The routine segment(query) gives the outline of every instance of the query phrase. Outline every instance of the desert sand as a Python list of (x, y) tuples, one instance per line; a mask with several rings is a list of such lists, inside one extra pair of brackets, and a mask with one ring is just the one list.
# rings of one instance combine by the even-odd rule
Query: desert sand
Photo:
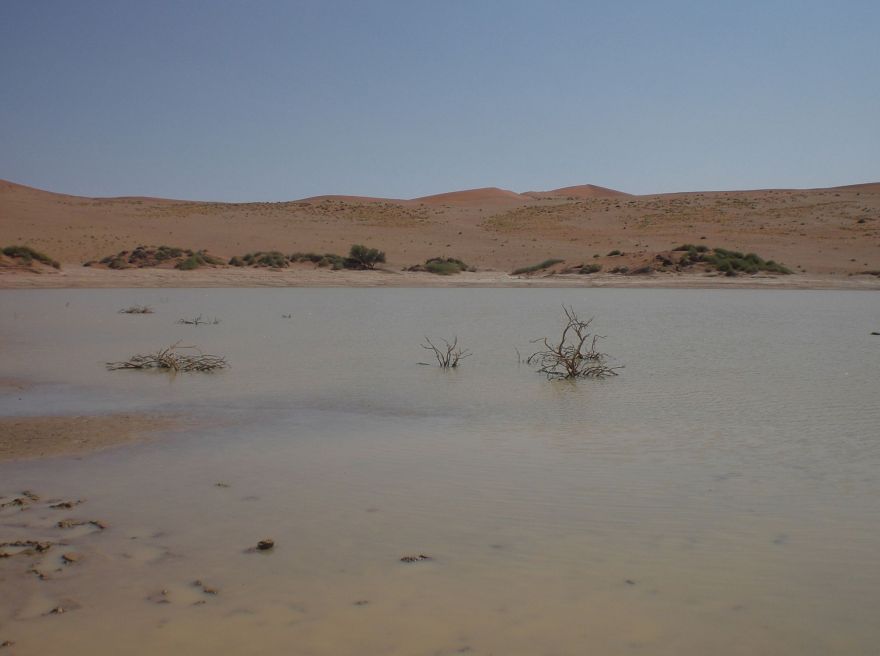
[[(460, 286), (469, 285), (637, 285), (652, 286), (779, 285), (797, 287), (879, 288), (880, 277), (866, 273), (880, 270), (880, 183), (821, 189), (696, 192), (636, 196), (591, 184), (520, 193), (492, 187), (446, 193), (408, 200), (344, 196), (322, 196), (287, 202), (222, 203), (137, 197), (89, 198), (52, 193), (0, 180), (0, 245), (25, 244), (62, 262), (60, 273), (47, 267), (28, 272), (14, 267), (0, 267), (0, 287), (36, 287), (338, 285)], [(254, 251), (309, 252), (346, 254), (354, 242), (378, 248), (388, 254), (384, 272), (328, 272), (307, 264), (280, 271), (261, 269), (177, 272), (159, 270), (95, 271), (81, 265), (141, 245), (164, 245), (207, 251), (224, 259)], [(795, 271), (793, 276), (740, 276), (732, 281), (702, 274), (560, 276), (562, 268), (585, 263), (601, 264), (605, 273), (615, 266), (639, 267), (684, 242), (755, 253), (781, 263)], [(447, 277), (401, 272), (406, 268), (436, 256), (460, 258), (478, 272)], [(564, 265), (527, 278), (507, 273), (549, 258), (564, 259)], [(615, 249), (624, 255), (609, 257)]]

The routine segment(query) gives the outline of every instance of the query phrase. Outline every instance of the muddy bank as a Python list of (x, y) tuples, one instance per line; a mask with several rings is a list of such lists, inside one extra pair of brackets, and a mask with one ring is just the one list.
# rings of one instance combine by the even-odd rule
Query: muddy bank
[(330, 271), (322, 269), (248, 269), (224, 268), (181, 271), (170, 269), (137, 269), (118, 271), (70, 266), (53, 275), (43, 275), (21, 272), (0, 274), (0, 289), (81, 288), (236, 288), (281, 287), (539, 287), (686, 288), (768, 288), (791, 289), (880, 289), (880, 277), (865, 275), (818, 274), (762, 275), (729, 277), (721, 275), (670, 273), (634, 276), (603, 273), (589, 276), (573, 274), (555, 275), (513, 276), (501, 271), (466, 272), (452, 276), (440, 276), (422, 272), (380, 271)]
[(140, 414), (116, 414), (99, 416), (5, 417), (0, 417), (0, 461), (60, 456), (78, 455), (144, 439), (154, 432), (172, 429), (177, 423), (174, 417), (167, 416), (156, 417)]

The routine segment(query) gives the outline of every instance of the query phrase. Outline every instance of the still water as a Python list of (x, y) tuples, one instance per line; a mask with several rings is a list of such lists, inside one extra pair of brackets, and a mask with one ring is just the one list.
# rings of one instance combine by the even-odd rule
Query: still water
[[(86, 414), (125, 411), (170, 413), (185, 417), (185, 430), (84, 457), (0, 463), (0, 497), (31, 489), (43, 496), (87, 501), (64, 515), (43, 506), (0, 511), (0, 541), (56, 535), (59, 516), (102, 520), (107, 530), (80, 527), (65, 535), (83, 560), (63, 567), (51, 551), (42, 564), (50, 580), (12, 576), (31, 563), (24, 556), (0, 560), (0, 635), (16, 654), (498, 654), (876, 654), (880, 648), (880, 336), (880, 295), (872, 292), (713, 290), (325, 289), (213, 290), (0, 291), (0, 377), (31, 381), (25, 391), (0, 387), (0, 415)], [(532, 339), (560, 332), (562, 303), (590, 317), (622, 375), (603, 381), (550, 382), (518, 360), (533, 350)], [(232, 368), (218, 373), (181, 375), (105, 370), (104, 363), (180, 342), (226, 356)], [(418, 364), (432, 361), (419, 342), (455, 336), (474, 354), (453, 372)], [(132, 304), (150, 304), (156, 312), (133, 317), (116, 311)], [(277, 544), (269, 553), (247, 553), (246, 549), (267, 536)], [(194, 327), (174, 323), (198, 315), (221, 323)], [(400, 557), (421, 554), (432, 560), (403, 564)], [(44, 615), (62, 603), (73, 609), (61, 615)], [(218, 591), (206, 595), (194, 580)]]

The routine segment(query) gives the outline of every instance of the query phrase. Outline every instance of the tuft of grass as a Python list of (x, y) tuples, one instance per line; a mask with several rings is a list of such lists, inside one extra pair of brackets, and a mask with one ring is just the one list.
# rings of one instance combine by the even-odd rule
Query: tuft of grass
[(30, 247), (21, 245), (8, 246), (3, 248), (2, 252), (5, 256), (22, 260), (24, 264), (29, 264), (35, 260), (41, 263), (56, 269), (60, 269), (60, 263), (47, 255)]
[(562, 259), (551, 258), (537, 264), (519, 268), (512, 271), (511, 275), (517, 275), (533, 273), (538, 271), (543, 270), (565, 261)]

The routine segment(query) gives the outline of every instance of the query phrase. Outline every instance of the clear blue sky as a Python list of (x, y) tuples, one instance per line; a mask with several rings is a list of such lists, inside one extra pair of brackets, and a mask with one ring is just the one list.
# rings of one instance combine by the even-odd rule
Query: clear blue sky
[(3, 0), (0, 4), (0, 177), (50, 190), (85, 195), (141, 195), (224, 200), (284, 200), (329, 192), (404, 197), (482, 186), (498, 186), (523, 191), (591, 182), (635, 193), (706, 189), (825, 186), (880, 180), (880, 0), (605, 1), (397, 0), (201, 0)]

